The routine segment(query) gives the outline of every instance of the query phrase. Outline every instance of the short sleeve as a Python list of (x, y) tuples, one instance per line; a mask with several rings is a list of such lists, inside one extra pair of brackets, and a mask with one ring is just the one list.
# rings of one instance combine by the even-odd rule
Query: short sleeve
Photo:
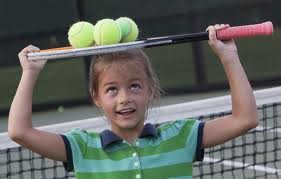
[(172, 136), (176, 136), (177, 140), (177, 144), (174, 144), (179, 146), (180, 142), (184, 147), (185, 153), (188, 157), (188, 161), (193, 162), (198, 161), (202, 161), (204, 157), (204, 150), (202, 146), (203, 132), (205, 123), (195, 119), (184, 119), (182, 120), (178, 120), (171, 122), (167, 123), (167, 124), (160, 127), (164, 132), (161, 133), (161, 138), (165, 140), (167, 140)]
[(188, 132), (187, 143), (187, 145), (189, 149), (189, 153), (193, 155), (193, 162), (198, 161), (202, 161), (204, 157), (204, 150), (202, 147), (202, 142), (204, 126), (204, 122), (202, 122), (198, 120), (193, 119), (190, 119), (186, 120), (184, 125), (182, 126), (184, 127), (186, 132)]
[(73, 164), (72, 153), (70, 144), (68, 139), (65, 135), (61, 134), (60, 134), (64, 142), (66, 153), (67, 158), (67, 162), (63, 162), (63, 165), (66, 171), (71, 172), (73, 171)]
[(204, 157), (204, 148), (202, 147), (203, 135), (205, 122), (200, 122), (198, 125), (197, 144), (195, 153), (195, 157), (194, 161), (202, 161)]
[(64, 168), (68, 171), (72, 171), (74, 170), (74, 166), (75, 158), (77, 158), (77, 156), (81, 156), (83, 153), (84, 148), (85, 150), (85, 146), (82, 145), (87, 142), (80, 142), (83, 141), (87, 141), (88, 135), (88, 134), (86, 131), (78, 129), (74, 129), (69, 132), (70, 133), (61, 134), (61, 136), (64, 142), (66, 153), (67, 158), (67, 162), (64, 162)]

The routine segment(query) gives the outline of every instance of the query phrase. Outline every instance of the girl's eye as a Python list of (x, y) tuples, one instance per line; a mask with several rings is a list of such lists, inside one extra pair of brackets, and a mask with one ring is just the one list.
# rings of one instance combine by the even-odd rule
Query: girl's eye
[(138, 84), (132, 84), (131, 87), (132, 90), (136, 90), (141, 88), (142, 87)]
[(109, 87), (106, 89), (106, 93), (115, 93), (117, 90), (117, 88), (115, 87)]

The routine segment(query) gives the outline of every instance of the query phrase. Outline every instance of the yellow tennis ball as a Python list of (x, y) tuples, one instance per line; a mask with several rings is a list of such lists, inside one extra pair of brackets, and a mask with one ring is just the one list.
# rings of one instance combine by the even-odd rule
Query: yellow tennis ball
[(137, 24), (131, 19), (127, 17), (121, 17), (116, 20), (116, 21), (120, 27), (122, 32), (122, 37), (121, 42), (130, 42), (134, 41), (138, 38), (139, 30)]
[(121, 30), (119, 26), (114, 20), (110, 19), (102, 19), (96, 23), (94, 30), (94, 38), (97, 45), (106, 45), (119, 43), (121, 39), (121, 34), (122, 36)]
[(93, 45), (94, 43), (94, 37), (93, 33), (94, 27), (91, 23), (83, 21), (81, 21), (76, 23), (71, 26), (68, 32), (68, 38), (69, 42), (72, 46), (76, 48), (89, 47)]
[(64, 112), (64, 107), (63, 106), (59, 106), (57, 109), (57, 111), (61, 113), (62, 112)]

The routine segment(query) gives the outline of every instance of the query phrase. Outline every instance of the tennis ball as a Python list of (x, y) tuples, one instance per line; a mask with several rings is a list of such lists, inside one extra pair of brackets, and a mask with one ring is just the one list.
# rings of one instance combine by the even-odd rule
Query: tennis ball
[(137, 24), (131, 19), (127, 17), (121, 17), (116, 20), (116, 21), (120, 27), (122, 31), (122, 37), (121, 42), (130, 42), (134, 41), (138, 38), (139, 30)]
[(120, 42), (122, 33), (120, 28), (119, 26), (114, 20), (110, 19), (103, 19), (101, 20), (100, 20), (96, 23), (93, 34), (94, 34), (94, 38), (97, 45), (104, 45), (115, 44)]
[(64, 112), (64, 107), (63, 106), (59, 106), (57, 109), (57, 111), (61, 113), (62, 112)]
[(89, 47), (93, 45), (94, 43), (94, 38), (93, 33), (94, 25), (91, 24), (91, 23), (83, 21), (81, 21), (76, 23), (71, 26), (68, 32), (68, 38), (69, 42), (72, 46), (76, 48)]

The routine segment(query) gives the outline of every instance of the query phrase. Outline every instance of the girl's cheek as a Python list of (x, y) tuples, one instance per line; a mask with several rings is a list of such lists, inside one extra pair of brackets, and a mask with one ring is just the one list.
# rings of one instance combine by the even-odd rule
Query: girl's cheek
[(113, 95), (106, 95), (104, 98), (104, 102), (106, 105), (110, 105), (114, 104), (115, 98), (115, 96)]

